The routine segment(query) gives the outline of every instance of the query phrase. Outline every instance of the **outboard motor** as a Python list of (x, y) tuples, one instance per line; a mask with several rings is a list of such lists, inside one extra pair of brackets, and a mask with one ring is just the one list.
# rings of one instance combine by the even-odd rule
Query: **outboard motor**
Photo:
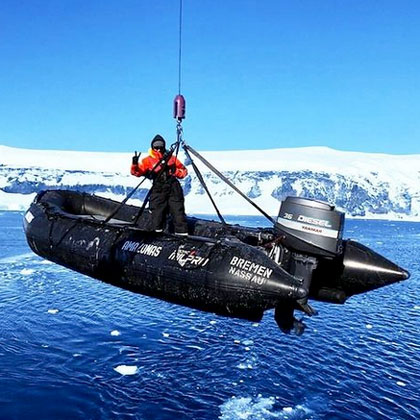
[[(277, 253), (283, 256), (277, 260), (292, 275), (301, 279), (303, 287), (309, 292), (314, 270), (318, 267), (319, 258), (333, 259), (342, 253), (342, 236), (344, 224), (344, 214), (335, 210), (334, 206), (327, 203), (316, 200), (294, 197), (287, 197), (281, 204), (277, 221), (275, 225), (275, 232), (281, 240), (281, 245), (285, 247), (280, 253), (276, 248)], [(316, 311), (308, 304), (308, 296), (297, 301), (297, 308), (303, 311), (310, 316), (315, 315)], [(276, 308), (276, 319), (284, 318), (284, 314), (281, 308)]]
[(282, 202), (275, 228), (276, 233), (285, 236), (283, 243), (288, 247), (295, 250), (319, 256), (333, 258), (342, 253), (342, 238), (344, 223), (344, 213), (338, 211), (330, 204), (316, 200), (294, 197), (288, 197)]

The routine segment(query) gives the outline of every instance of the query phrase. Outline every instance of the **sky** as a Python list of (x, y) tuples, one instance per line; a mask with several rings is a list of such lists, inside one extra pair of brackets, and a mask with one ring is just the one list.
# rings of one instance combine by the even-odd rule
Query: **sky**
[[(183, 0), (181, 92), (187, 101), (187, 116), (183, 123), (184, 137), (187, 143), (200, 151), (263, 149), (315, 146), (325, 146), (340, 150), (397, 154), (420, 154), (420, 2), (401, 0)], [(147, 149), (153, 136), (159, 132), (171, 144), (176, 138), (176, 125), (172, 115), (173, 99), (178, 92), (179, 0), (1, 0), (0, 5), (0, 144), (21, 148), (122, 152)]]

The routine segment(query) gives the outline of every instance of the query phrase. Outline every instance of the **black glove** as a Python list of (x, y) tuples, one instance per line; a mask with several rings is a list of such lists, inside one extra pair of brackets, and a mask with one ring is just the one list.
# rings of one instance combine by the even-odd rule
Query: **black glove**
[(156, 173), (150, 170), (148, 170), (145, 174), (144, 176), (149, 179), (152, 180), (154, 180), (156, 175)]
[(141, 153), (137, 154), (137, 151), (135, 151), (135, 155), (132, 158), (132, 163), (133, 165), (137, 165), (140, 157)]

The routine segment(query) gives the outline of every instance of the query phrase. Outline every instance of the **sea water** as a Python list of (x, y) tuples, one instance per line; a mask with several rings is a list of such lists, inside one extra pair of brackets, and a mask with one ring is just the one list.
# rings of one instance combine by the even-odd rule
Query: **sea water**
[[(0, 419), (220, 419), (224, 420), (285, 419), (293, 420), (308, 419), (420, 419), (420, 307), (419, 296), (420, 274), (420, 224), (404, 222), (370, 221), (347, 221), (345, 235), (362, 242), (410, 271), (410, 280), (352, 298), (343, 306), (312, 302), (320, 315), (304, 319), (308, 327), (302, 336), (282, 334), (275, 324), (272, 311), (268, 311), (260, 323), (226, 318), (193, 310), (129, 292), (82, 275), (44, 260), (32, 253), (27, 245), (22, 228), (22, 213), (1, 212), (0, 221)], [(230, 222), (263, 226), (265, 219), (253, 217), (229, 218)]]

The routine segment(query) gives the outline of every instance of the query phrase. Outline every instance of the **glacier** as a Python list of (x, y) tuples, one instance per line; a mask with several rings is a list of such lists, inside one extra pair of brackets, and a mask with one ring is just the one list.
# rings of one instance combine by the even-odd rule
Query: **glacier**
[[(420, 221), (420, 155), (394, 155), (340, 151), (325, 147), (305, 147), (301, 148), (284, 148), (265, 150), (199, 151), (202, 155), (269, 214), (276, 215), (281, 201), (288, 195), (319, 199), (334, 205), (348, 217), (378, 219)], [(142, 179), (130, 176), (131, 153), (83, 152), (73, 151), (20, 149), (0, 145), (0, 210), (25, 210), (41, 189), (72, 189), (91, 193), (121, 201)], [(254, 215), (258, 212), (196, 159), (196, 163), (202, 172), (208, 186), (222, 213), (229, 215)], [(185, 192), (187, 214), (213, 214), (215, 210), (189, 164), (189, 174), (181, 183)], [(151, 185), (146, 179), (129, 203), (139, 206)], [(185, 156), (180, 152), (180, 159), (185, 161)]]

